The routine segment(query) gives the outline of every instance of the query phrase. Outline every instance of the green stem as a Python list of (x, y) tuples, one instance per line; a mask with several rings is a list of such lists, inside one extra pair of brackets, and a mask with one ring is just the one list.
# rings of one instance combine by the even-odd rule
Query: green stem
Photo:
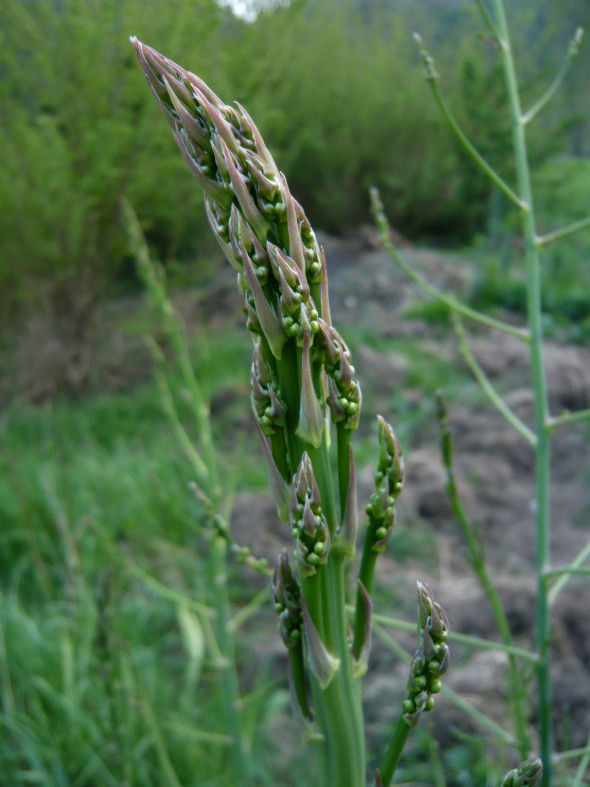
[(558, 567), (546, 570), (545, 570), (543, 574), (545, 578), (549, 578), (553, 576), (568, 575), (583, 575), (587, 576), (590, 575), (590, 566), (566, 566), (564, 567)]
[(590, 736), (589, 734), (588, 744), (580, 762), (574, 778), (574, 782), (572, 783), (572, 787), (582, 787), (584, 778), (590, 763)]
[(240, 711), (240, 692), (236, 667), (235, 643), (230, 629), (229, 606), (227, 587), (227, 542), (220, 536), (214, 535), (212, 538), (209, 565), (209, 585), (211, 589), (217, 615), (217, 637), (223, 658), (220, 667), (222, 675), (222, 690), (224, 711), (226, 718), (226, 727), (233, 737), (232, 753), (235, 767), (241, 783), (248, 785), (254, 784), (254, 774), (251, 759), (243, 732), (243, 728)]
[[(171, 424), (178, 442), (197, 477), (203, 483), (210, 484), (212, 471), (200, 454), (187, 433), (179, 417), (166, 377), (159, 367), (155, 369), (155, 376), (162, 407)], [(156, 346), (149, 343), (153, 351), (154, 357), (156, 357)]]
[(403, 716), (400, 716), (396, 726), (391, 740), (383, 761), (380, 772), (383, 787), (389, 787), (406, 743), (411, 727), (408, 725)]
[(284, 433), (281, 431), (274, 431), (276, 432), (271, 437), (271, 450), (273, 458), (281, 475), (286, 481), (290, 482), (291, 478), (289, 474), (289, 470), (287, 450)]
[(533, 120), (535, 116), (539, 113), (555, 94), (559, 88), (574, 58), (578, 53), (583, 31), (579, 27), (570, 43), (566, 57), (562, 66), (553, 81), (538, 101), (522, 116), (521, 121), (524, 126)]
[(556, 230), (543, 236), (537, 236), (536, 240), (537, 246), (544, 246), (587, 228), (590, 227), (590, 217), (588, 217)]
[(324, 738), (321, 748), (323, 756), (320, 762), (321, 777), (318, 781), (324, 787), (336, 784), (343, 787), (358, 787), (365, 784), (365, 756), (364, 725), (359, 686), (354, 680), (353, 665), (348, 642), (345, 617), (344, 576), (344, 554), (331, 553), (327, 564), (319, 569), (317, 574), (302, 581), (302, 586), (311, 616), (325, 646), (332, 655), (341, 661), (327, 688), (322, 689), (314, 675), (309, 674), (318, 727)]
[(269, 601), (269, 587), (266, 586), (249, 602), (235, 614), (229, 623), (229, 627), (232, 634), (235, 635), (240, 627), (258, 612), (263, 605), (267, 605)]
[[(344, 566), (346, 558), (342, 552), (332, 548), (326, 565), (319, 567), (316, 574), (302, 581), (302, 588), (310, 615), (326, 648), (340, 663), (328, 686), (323, 689), (311, 674), (311, 685), (318, 726), (324, 737), (324, 762), (320, 765), (324, 770), (324, 785), (338, 784), (344, 787), (358, 787), (365, 783), (365, 753), (364, 724), (359, 687), (354, 678), (353, 664), (348, 639), (345, 606), (345, 581)], [(327, 437), (325, 432), (320, 450), (308, 446), (308, 453), (312, 462), (324, 513), (331, 533), (335, 532), (338, 526), (334, 490), (328, 452)]]
[[(426, 49), (420, 36), (415, 34), (415, 38), (421, 49), (421, 54), (425, 68), (426, 79), (429, 83), (436, 101), (449, 126), (462, 146), (479, 167), (484, 171), (496, 186), (520, 209), (526, 209), (526, 204), (487, 162), (474, 147), (460, 127), (445, 101), (438, 86), (439, 77), (434, 67), (433, 59)], [(498, 25), (498, 37), (502, 32)]]
[(289, 656), (292, 680), (297, 701), (304, 718), (311, 721), (313, 717), (309, 704), (306, 682), (306, 675), (302, 644), (301, 642), (298, 646), (289, 649)]
[[(475, 722), (493, 734), (497, 740), (509, 746), (516, 748), (518, 747), (518, 743), (513, 736), (506, 732), (501, 727), (478, 710), (445, 684), (443, 685), (441, 693)], [(377, 623), (375, 622), (374, 629), (376, 636), (398, 655), (403, 662), (409, 665), (412, 658), (406, 650)]]
[(496, 739), (506, 745), (516, 749), (519, 749), (519, 742), (495, 722), (469, 703), (459, 694), (455, 692), (444, 683), (440, 693), (447, 698), (457, 707), (459, 708), (475, 722), (480, 725), (483, 729), (487, 729)]
[(493, 21), (482, 0), (476, 0), (476, 3), (481, 14), (488, 28), (492, 34), (495, 40), (498, 41), (499, 35), (495, 25)]
[[(366, 529), (366, 531), (358, 577), (369, 595), (372, 596), (376, 561), (379, 553), (371, 548), (375, 541), (375, 532), (379, 525), (370, 516)], [(357, 588), (354, 623), (353, 628), (353, 639), (352, 652), (356, 660), (360, 659), (365, 637), (366, 610), (361, 590)], [(411, 630), (416, 630), (414, 625)]]
[[(505, 647), (512, 647), (513, 640), (506, 614), (497, 590), (490, 576), (482, 543), (467, 516), (460, 497), (455, 477), (452, 459), (452, 439), (447, 425), (446, 414), (439, 415), (439, 426), (443, 448), (443, 457), (447, 475), (447, 490), (453, 512), (463, 534), (469, 552), (469, 561), (492, 608), (497, 627)], [(515, 733), (520, 745), (520, 753), (523, 760), (528, 755), (530, 746), (522, 700), (522, 681), (515, 656), (509, 654), (509, 672), (510, 694), (514, 715)]]
[(325, 731), (330, 779), (329, 784), (356, 787), (365, 784), (365, 753), (364, 724), (359, 685), (354, 678), (353, 663), (348, 640), (345, 612), (345, 596), (344, 555), (334, 553), (325, 568), (326, 582), (325, 587), (328, 597), (326, 607), (325, 634), (327, 647), (340, 661), (340, 666), (324, 693), (326, 705), (330, 713), (330, 726)]
[(432, 297), (444, 304), (451, 310), (491, 328), (524, 340), (528, 342), (528, 331), (493, 318), (468, 306), (433, 286), (409, 266), (391, 241), (390, 228), (376, 189), (372, 189), (371, 193), (374, 216), (378, 227), (381, 242), (399, 268), (411, 280)]
[[(163, 270), (152, 260), (139, 220), (130, 202), (125, 199), (121, 203), (131, 244), (136, 257), (139, 271), (159, 312), (166, 335), (170, 343), (184, 383), (190, 394), (190, 402), (197, 427), (199, 441), (204, 457), (204, 465), (208, 472), (209, 490), (212, 501), (215, 506), (222, 493), (219, 483), (217, 468), (217, 461), (209, 417), (209, 406), (195, 375), (186, 338), (182, 328), (181, 318), (174, 311), (166, 292)], [(193, 456), (188, 456), (194, 462), (197, 452), (193, 450)]]
[(458, 338), (460, 349), (464, 359), (483, 390), (494, 405), (504, 417), (531, 445), (535, 446), (537, 438), (535, 434), (508, 406), (500, 396), (479, 364), (473, 355), (469, 346), (465, 338), (463, 328), (457, 315), (454, 315), (455, 330)]
[[(530, 662), (536, 663), (538, 660), (538, 655), (527, 650), (503, 643), (493, 641), (465, 634), (451, 630), (449, 633), (449, 642), (454, 642), (478, 649), (502, 652)], [(411, 622), (377, 613), (373, 613), (372, 619), (374, 623), (379, 623), (386, 626), (400, 630), (411, 632), (416, 632), (416, 624)]]
[[(552, 587), (549, 593), (549, 603), (553, 604), (561, 591), (571, 577), (571, 573), (568, 573), (561, 576)], [(590, 554), (590, 539), (587, 544), (582, 549), (570, 564), (571, 568), (576, 568), (582, 565), (583, 563)]]
[(552, 430), (557, 427), (564, 425), (576, 423), (582, 421), (590, 420), (590, 409), (580, 410), (581, 411), (563, 413), (561, 416), (555, 417), (551, 417), (547, 419), (547, 425), (548, 429)]
[(520, 212), (524, 237), (527, 292), (527, 318), (530, 335), (529, 347), (534, 398), (536, 443), (535, 451), (536, 499), (536, 567), (537, 587), (536, 644), (540, 657), (537, 674), (539, 696), (540, 752), (543, 765), (542, 787), (550, 787), (552, 780), (552, 755), (553, 743), (550, 665), (550, 628), (548, 588), (542, 573), (551, 565), (549, 496), (550, 466), (550, 439), (546, 424), (548, 413), (548, 401), (543, 356), (543, 343), (541, 301), (541, 278), (527, 149), (515, 69), (504, 8), (502, 0), (493, 0), (497, 27), (501, 38), (500, 43), (509, 102), (518, 185), (521, 201), (527, 207)]
[(337, 447), (338, 469), (339, 502), (340, 504), (340, 523), (342, 524), (344, 518), (350, 479), (350, 464), (349, 449), (351, 438), (351, 430), (345, 428), (343, 422), (337, 424)]
[(299, 398), (300, 386), (298, 378), (298, 353), (294, 341), (288, 341), (284, 346), (281, 360), (277, 362), (277, 368), (280, 390), (286, 404), (286, 422), (284, 430), (288, 456), (287, 466), (290, 478), (295, 474), (304, 450), (302, 443), (296, 435), (296, 431), (299, 415)]
[(311, 446), (308, 446), (308, 454), (312, 462), (319, 490), (323, 508), (331, 535), (334, 536), (338, 528), (339, 524), (336, 508), (334, 493), (334, 489), (327, 439), (327, 432), (325, 428), (320, 449), (315, 449)]
[(568, 750), (564, 752), (560, 752), (555, 754), (555, 762), (563, 762), (572, 759), (576, 759), (590, 754), (590, 742), (589, 745), (581, 748)]

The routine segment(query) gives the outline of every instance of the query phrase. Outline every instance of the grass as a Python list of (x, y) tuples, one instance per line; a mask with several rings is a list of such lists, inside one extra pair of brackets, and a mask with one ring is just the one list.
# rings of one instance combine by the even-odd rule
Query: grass
[[(128, 391), (97, 394), (75, 402), (60, 398), (37, 406), (16, 401), (4, 410), (1, 426), (0, 475), (0, 509), (3, 513), (0, 566), (0, 637), (3, 743), (0, 747), (0, 783), (52, 785), (132, 784), (145, 785), (223, 784), (236, 777), (226, 765), (223, 719), (215, 697), (216, 666), (204, 642), (203, 620), (191, 605), (202, 597), (207, 548), (199, 529), (199, 507), (187, 491), (190, 475), (162, 411), (156, 386), (150, 382)], [(265, 469), (250, 459), (259, 449), (244, 414), (249, 340), (241, 333), (219, 331), (193, 349), (207, 361), (207, 378), (202, 381), (212, 393), (217, 438), (227, 457), (226, 466), (237, 468), (235, 488), (258, 489), (266, 487)], [(288, 696), (270, 681), (273, 657), (255, 664), (245, 650), (268, 639), (268, 619), (262, 618), (262, 629), (250, 626), (240, 640), (239, 660), (248, 679), (244, 689), (263, 692), (252, 701), (251, 735), (261, 752), (261, 767), (285, 784), (306, 784), (306, 759), (288, 741), (299, 737), (289, 718)], [(261, 585), (255, 578), (249, 591), (239, 567), (230, 579), (234, 605), (247, 602)], [(409, 555), (418, 533), (400, 531), (393, 537), (401, 558)], [(276, 745), (264, 746), (277, 724), (287, 738)]]
[[(199, 527), (200, 509), (188, 490), (190, 474), (173, 438), (155, 386), (150, 383), (125, 393), (100, 394), (78, 402), (58, 400), (38, 406), (14, 403), (3, 412), (0, 458), (0, 509), (3, 513), (0, 567), (0, 681), (2, 688), (0, 783), (52, 785), (155, 785), (223, 784), (239, 778), (227, 763), (227, 738), (216, 692), (217, 666), (208, 641), (207, 612), (201, 605), (208, 545)], [(238, 659), (248, 677), (243, 688), (249, 696), (246, 720), (259, 763), (264, 764), (264, 746), (286, 703), (278, 694), (269, 703), (269, 672), (272, 656), (254, 665), (246, 648), (260, 633), (249, 625), (249, 636), (242, 639)], [(215, 396), (235, 385), (237, 362), (244, 346), (225, 342), (222, 349), (212, 340), (208, 381)], [(233, 440), (219, 436), (244, 471), (240, 485), (257, 488), (265, 482), (258, 464), (243, 460), (255, 450), (254, 436), (233, 425)], [(264, 580), (251, 578), (248, 588), (233, 579), (235, 601), (251, 600)], [(230, 408), (218, 428), (224, 432)]]

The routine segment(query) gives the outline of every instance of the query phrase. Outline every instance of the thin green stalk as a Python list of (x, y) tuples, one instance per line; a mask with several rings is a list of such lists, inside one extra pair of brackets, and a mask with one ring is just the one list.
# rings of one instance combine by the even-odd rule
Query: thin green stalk
[(312, 710), (309, 705), (309, 700), (307, 690), (307, 685), (305, 663), (303, 653), (303, 649), (300, 644), (299, 646), (288, 650), (289, 659), (291, 671), (291, 677), (297, 701), (305, 719), (311, 720), (313, 716)]
[(589, 745), (576, 749), (568, 750), (564, 752), (559, 752), (554, 755), (555, 761), (561, 763), (572, 759), (576, 759), (579, 757), (585, 757), (586, 755), (590, 755), (590, 742)]
[(240, 711), (240, 693), (236, 667), (235, 643), (230, 628), (230, 622), (228, 618), (229, 602), (227, 590), (227, 541), (218, 535), (212, 535), (210, 557), (208, 562), (209, 584), (215, 605), (217, 638), (223, 660), (219, 666), (222, 676), (223, 708), (226, 719), (226, 726), (233, 738), (233, 744), (231, 748), (236, 774), (244, 785), (254, 784), (254, 773), (252, 759), (246, 745)]
[(537, 246), (541, 247), (576, 233), (589, 227), (590, 227), (590, 217), (586, 218), (570, 224), (545, 235), (536, 237), (536, 242)]
[(101, 537), (101, 542), (107, 547), (113, 560), (119, 561), (128, 572), (136, 577), (159, 595), (175, 604), (183, 604), (196, 613), (201, 621), (211, 619), (216, 612), (212, 607), (194, 600), (187, 595), (166, 586), (153, 577), (122, 553), (115, 544), (109, 534), (96, 523), (92, 524)]
[(506, 745), (518, 750), (520, 746), (519, 741), (507, 732), (495, 722), (466, 701), (462, 696), (451, 689), (444, 683), (441, 692), (441, 694), (449, 699), (453, 704), (459, 708), (475, 722), (480, 725), (483, 729), (487, 729), (496, 739)]
[(165, 780), (164, 784), (170, 787), (182, 787), (168, 753), (165, 741), (162, 735), (154, 712), (147, 698), (144, 698), (142, 702), (143, 713), (151, 732), (154, 745), (160, 765), (162, 775)]
[(209, 417), (209, 407), (196, 378), (185, 335), (180, 324), (180, 318), (174, 311), (165, 289), (163, 270), (152, 259), (140, 223), (133, 207), (127, 199), (122, 199), (122, 208), (132, 249), (135, 255), (138, 270), (143, 281), (148, 289), (153, 302), (157, 308), (167, 338), (173, 350), (175, 359), (185, 385), (190, 393), (190, 401), (198, 431), (199, 439), (204, 455), (204, 465), (208, 468), (210, 489), (214, 504), (221, 494), (217, 471), (217, 462)]
[(351, 437), (351, 431), (344, 426), (342, 422), (337, 425), (337, 450), (338, 472), (339, 499), (340, 507), (340, 523), (344, 518), (350, 479), (350, 465), (349, 452)]
[[(553, 604), (559, 594), (563, 589), (571, 577), (571, 573), (561, 575), (552, 587), (549, 593), (549, 605)], [(570, 564), (571, 567), (576, 567), (581, 566), (586, 559), (590, 556), (590, 539), (587, 544), (582, 549)]]
[(304, 449), (303, 445), (296, 435), (297, 422), (299, 410), (299, 396), (300, 386), (297, 372), (299, 361), (294, 345), (290, 342), (284, 347), (282, 359), (276, 363), (277, 370), (281, 393), (286, 403), (286, 423), (284, 431), (288, 454), (289, 481), (296, 471)]
[(383, 760), (380, 770), (380, 774), (383, 787), (389, 787), (406, 743), (411, 728), (406, 722), (402, 714), (397, 723), (392, 738)]
[[(459, 708), (477, 724), (492, 733), (497, 740), (513, 748), (518, 748), (518, 741), (495, 722), (487, 717), (459, 695), (443, 683), (441, 694), (449, 699), (455, 706)], [(403, 662), (409, 664), (411, 661), (411, 655), (385, 631), (379, 623), (375, 623), (374, 628), (376, 636), (398, 655)]]
[(547, 420), (547, 428), (552, 430), (560, 426), (571, 424), (583, 421), (590, 420), (590, 409), (580, 410), (581, 411), (563, 413), (561, 416), (553, 417), (549, 417)]
[(571, 566), (557, 567), (545, 570), (543, 574), (544, 578), (550, 578), (554, 576), (567, 575), (571, 576), (576, 575), (583, 575), (587, 576), (590, 575), (590, 566)]
[(584, 777), (587, 771), (590, 764), (590, 734), (589, 736), (586, 751), (583, 755), (575, 774), (574, 781), (572, 784), (572, 787), (582, 787)]
[(533, 446), (536, 444), (537, 438), (535, 434), (508, 406), (500, 396), (475, 358), (465, 337), (462, 325), (458, 316), (454, 315), (454, 321), (455, 331), (457, 335), (460, 349), (464, 359), (479, 383), (482, 389), (494, 405), (509, 423)]
[(551, 680), (550, 673), (550, 642), (551, 638), (547, 584), (542, 574), (551, 563), (549, 490), (550, 484), (550, 438), (545, 425), (548, 414), (548, 400), (543, 355), (543, 345), (540, 268), (526, 140), (516, 76), (505, 13), (502, 0), (492, 0), (500, 39), (500, 44), (509, 102), (518, 186), (521, 202), (526, 208), (521, 211), (522, 230), (524, 235), (527, 296), (527, 318), (530, 335), (529, 347), (534, 399), (536, 443), (535, 450), (536, 497), (536, 565), (537, 587), (536, 643), (540, 658), (537, 674), (539, 697), (540, 753), (544, 768), (541, 786), (550, 787), (552, 780), (552, 755), (553, 745)]
[(8, 717), (13, 716), (15, 708), (15, 702), (7, 656), (6, 641), (1, 619), (0, 622), (0, 658), (2, 678), (2, 711)]
[[(414, 37), (419, 46), (424, 66), (426, 78), (430, 85), (435, 99), (449, 126), (462, 146), (470, 156), (487, 175), (498, 188), (519, 208), (523, 210), (527, 208), (527, 203), (521, 198), (514, 191), (477, 151), (460, 127), (445, 101), (438, 87), (439, 77), (435, 69), (433, 58), (425, 47), (420, 36), (416, 33)], [(501, 30), (497, 33), (500, 37)]]
[(567, 54), (563, 64), (556, 76), (545, 92), (535, 104), (522, 116), (521, 121), (524, 126), (533, 120), (535, 116), (539, 113), (555, 94), (561, 85), (574, 57), (578, 54), (581, 41), (583, 36), (583, 32), (582, 28), (578, 28), (568, 47)]
[[(208, 483), (211, 477), (211, 466), (206, 464), (188, 435), (182, 424), (177, 412), (167, 379), (160, 369), (156, 369), (155, 377), (162, 406), (173, 428), (177, 440), (191, 466), (193, 471), (202, 483)], [(155, 343), (148, 342), (157, 361)]]
[(257, 613), (262, 606), (268, 604), (269, 598), (269, 587), (264, 587), (256, 596), (235, 614), (229, 623), (230, 632), (235, 635), (239, 628), (245, 624), (251, 617)]
[(167, 721), (163, 723), (165, 727), (185, 737), (189, 737), (198, 742), (205, 742), (223, 746), (227, 746), (233, 744), (233, 739), (225, 733), (201, 730), (175, 721)]
[[(488, 650), (505, 653), (530, 662), (536, 663), (538, 659), (538, 655), (527, 650), (503, 643), (495, 642), (478, 637), (461, 633), (451, 630), (449, 633), (449, 642), (454, 643), (454, 642), (478, 649)], [(400, 630), (411, 632), (415, 632), (416, 628), (415, 623), (373, 612), (372, 619), (374, 623), (379, 623), (386, 626)], [(354, 609), (351, 605), (348, 609), (352, 610)]]
[[(366, 531), (358, 577), (369, 596), (372, 596), (376, 562), (379, 554), (371, 548), (375, 540), (374, 532), (379, 524), (369, 520)], [(362, 647), (365, 637), (366, 610), (362, 592), (359, 586), (357, 591), (353, 629), (353, 640), (352, 651), (356, 659), (360, 658)], [(411, 630), (416, 630), (413, 624)]]
[[(184, 333), (165, 291), (162, 272), (152, 261), (138, 220), (130, 203), (124, 202), (123, 209), (141, 275), (159, 312), (166, 335), (172, 347), (181, 378), (189, 393), (193, 416), (198, 430), (198, 441), (201, 452), (193, 444), (179, 418), (165, 372), (163, 354), (155, 342), (151, 341), (151, 349), (157, 364), (156, 378), (163, 406), (174, 429), (177, 438), (197, 477), (206, 489), (202, 494), (204, 504), (211, 523), (215, 520), (215, 513), (220, 504), (222, 492), (219, 482), (216, 456), (209, 417), (209, 408), (195, 375)], [(247, 748), (240, 717), (240, 696), (232, 626), (236, 621), (229, 620), (229, 601), (227, 591), (227, 556), (229, 541), (227, 534), (220, 534), (213, 527), (209, 531), (211, 548), (208, 563), (210, 589), (216, 616), (216, 637), (210, 636), (209, 641), (214, 643), (213, 652), (217, 664), (222, 674), (222, 695), (227, 727), (233, 739), (232, 752), (236, 773), (245, 784), (252, 784), (254, 779), (253, 763)], [(247, 619), (252, 610), (248, 607), (241, 611), (242, 618)], [(256, 599), (253, 607), (257, 609), (260, 602)]]
[(476, 3), (481, 14), (489, 30), (492, 34), (495, 40), (498, 41), (499, 35), (496, 27), (494, 22), (489, 13), (482, 0), (476, 0)]
[(451, 310), (491, 328), (524, 340), (528, 342), (528, 331), (524, 329), (496, 319), (474, 309), (433, 286), (411, 268), (391, 241), (390, 228), (377, 189), (373, 188), (371, 192), (372, 208), (378, 228), (381, 242), (399, 268), (411, 280), (432, 297), (448, 306)]
[(447, 787), (447, 785), (443, 765), (443, 760), (439, 743), (434, 734), (433, 730), (427, 741), (428, 751), (432, 775), (434, 782), (434, 787)]
[[(317, 748), (318, 764), (318, 782), (322, 785), (328, 784), (330, 776), (328, 761), (328, 747), (325, 738), (325, 731), (330, 722), (329, 712), (326, 706), (326, 697), (313, 671), (309, 669), (309, 664), (306, 660), (306, 673), (308, 677), (312, 694), (313, 704), (319, 731), (324, 739)], [(322, 576), (320, 571), (314, 575), (300, 578), (301, 591), (306, 601), (310, 616), (322, 637), (324, 612), (323, 605), (324, 595), (321, 590)], [(301, 683), (297, 690), (303, 691), (303, 683)], [(299, 677), (303, 680), (304, 676), (299, 673)]]
[[(451, 434), (448, 428), (445, 402), (439, 393), (438, 398), (438, 417), (442, 455), (447, 474), (447, 490), (453, 512), (460, 527), (468, 549), (469, 561), (492, 608), (497, 627), (504, 645), (511, 647), (513, 642), (507, 617), (496, 587), (491, 578), (487, 564), (483, 544), (476, 533), (465, 512), (456, 482), (453, 463), (453, 443)], [(516, 736), (520, 743), (520, 753), (523, 760), (528, 754), (530, 745), (522, 699), (522, 682), (515, 656), (509, 654), (509, 672), (510, 696), (512, 703)], [(465, 342), (462, 333), (458, 333), (460, 341)]]

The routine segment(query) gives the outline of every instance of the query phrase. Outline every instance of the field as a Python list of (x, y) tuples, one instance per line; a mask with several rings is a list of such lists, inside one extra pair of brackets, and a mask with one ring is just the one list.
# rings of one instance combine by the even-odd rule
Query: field
[[(590, 60), (580, 25), (589, 19), (587, 2), (551, 3), (421, 1), (253, 0), (247, 22), (213, 0), (49, 0), (6, 0), (0, 7), (0, 102), (11, 109), (0, 116), (0, 545), (0, 787), (205, 787), (328, 784), (357, 787), (379, 769), (375, 784), (414, 787), (583, 787), (590, 784), (590, 628), (587, 617), (590, 497), (590, 112), (585, 79)], [(198, 81), (128, 35), (134, 34), (199, 74), (220, 94), (218, 101)], [(168, 118), (199, 185), (191, 179), (153, 99)], [(247, 106), (276, 161), (276, 168), (249, 119), (231, 100)], [(327, 254), (329, 306), (320, 245)]]
[[(235, 778), (227, 758), (227, 728), (219, 696), (218, 675), (207, 632), (208, 537), (200, 525), (200, 508), (188, 488), (191, 476), (150, 375), (150, 360), (137, 337), (158, 329), (154, 313), (145, 299), (112, 303), (102, 342), (121, 348), (114, 389), (91, 393), (76, 402), (57, 398), (39, 405), (14, 402), (5, 410), (2, 431), (2, 558), (3, 744), (1, 748), (3, 784), (229, 784)], [(364, 386), (365, 410), (359, 448), (360, 505), (371, 491), (372, 413), (382, 412), (395, 421), (408, 463), (408, 482), (393, 540), (379, 573), (378, 612), (413, 620), (413, 582), (420, 577), (438, 587), (456, 631), (495, 640), (494, 620), (466, 564), (461, 537), (444, 491), (444, 470), (437, 450), (434, 393), (441, 386), (451, 403), (450, 421), (456, 436), (458, 473), (470, 513), (478, 520), (517, 641), (525, 642), (532, 625), (531, 524), (532, 470), (530, 453), (492, 411), (460, 359), (447, 326), (422, 315), (428, 303), (365, 237), (344, 241), (326, 236), (333, 313), (350, 345)], [(231, 274), (219, 264), (207, 291), (182, 291), (172, 297), (184, 319), (200, 382), (210, 391), (212, 419), (220, 460), (236, 491), (231, 526), (235, 540), (272, 561), (289, 538), (276, 518), (248, 405), (249, 340), (243, 330)], [(231, 560), (229, 590), (236, 627), (240, 679), (248, 710), (248, 733), (263, 783), (305, 785), (312, 776), (289, 711), (281, 647), (264, 577)], [(505, 766), (469, 736), (483, 729), (443, 698), (431, 729), (421, 730), (404, 764), (403, 779), (411, 784), (489, 785)], [(590, 640), (578, 607), (585, 580), (582, 576), (560, 600), (556, 673), (560, 702), (554, 711), (570, 731), (564, 746), (579, 746), (588, 711)], [(563, 563), (584, 545), (589, 506), (590, 455), (585, 428), (569, 427), (555, 446), (556, 560)], [(501, 725), (503, 654), (458, 646), (448, 684)], [(365, 694), (373, 747), (386, 736), (389, 711), (403, 693), (405, 666), (376, 639)], [(503, 390), (517, 384), (510, 401), (523, 418), (530, 418), (530, 400), (520, 383), (527, 363), (518, 342), (480, 331), (473, 342), (481, 362)], [(589, 406), (590, 398), (589, 352), (552, 343), (549, 347), (550, 390), (555, 409)], [(412, 264), (442, 287), (470, 291), (474, 286), (470, 256), (407, 248)], [(412, 649), (412, 635), (386, 627), (402, 646)], [(431, 774), (439, 744), (446, 781)], [(188, 409), (183, 415), (189, 432), (192, 427)]]

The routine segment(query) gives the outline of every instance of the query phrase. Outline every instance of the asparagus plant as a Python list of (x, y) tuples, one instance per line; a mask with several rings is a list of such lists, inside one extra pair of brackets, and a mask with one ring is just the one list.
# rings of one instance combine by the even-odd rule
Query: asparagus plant
[(532, 757), (522, 763), (516, 768), (507, 773), (502, 782), (501, 787), (537, 787), (541, 780), (543, 772), (543, 766), (541, 760), (537, 757)]
[[(325, 257), (303, 209), (295, 199), (245, 108), (225, 105), (201, 79), (133, 38), (131, 45), (188, 166), (204, 192), (205, 208), (214, 236), (237, 275), (238, 290), (253, 343), (251, 374), (252, 408), (262, 442), (279, 517), (291, 527), (294, 547), (294, 569), (285, 550), (279, 555), (272, 581), (272, 598), (279, 617), (280, 633), (289, 653), (289, 677), (294, 707), (308, 737), (317, 742), (320, 753), (320, 784), (357, 787), (366, 784), (366, 751), (359, 679), (366, 668), (371, 622), (373, 577), (376, 557), (384, 550), (395, 520), (395, 501), (403, 485), (403, 462), (400, 446), (390, 425), (379, 417), (379, 453), (375, 478), (376, 489), (367, 508), (368, 519), (359, 574), (353, 637), (349, 640), (346, 613), (346, 574), (352, 564), (357, 537), (356, 481), (351, 436), (360, 419), (361, 391), (347, 345), (331, 322)], [(429, 708), (448, 660), (446, 618), (426, 587), (419, 584), (419, 615), (423, 642), (413, 664), (408, 692), (378, 783), (389, 785), (409, 730)]]
[[(453, 318), (461, 352), (485, 394), (506, 420), (530, 446), (534, 453), (535, 479), (535, 576), (537, 588), (535, 627), (535, 647), (534, 662), (537, 687), (540, 760), (528, 760), (506, 776), (503, 785), (537, 785), (551, 787), (555, 764), (575, 757), (585, 758), (589, 747), (554, 754), (553, 697), (551, 674), (552, 629), (550, 607), (568, 579), (579, 572), (587, 573), (589, 567), (582, 565), (590, 553), (589, 543), (564, 567), (552, 568), (550, 490), (551, 450), (553, 433), (559, 426), (590, 421), (590, 408), (553, 416), (550, 412), (545, 364), (542, 301), (541, 252), (549, 244), (590, 227), (590, 217), (543, 235), (537, 230), (530, 158), (527, 146), (527, 127), (555, 94), (570, 64), (579, 51), (583, 31), (578, 27), (570, 43), (562, 69), (538, 101), (527, 111), (523, 112), (504, 0), (475, 0), (489, 35), (498, 53), (502, 67), (512, 134), (512, 147), (516, 181), (514, 188), (482, 156), (460, 127), (444, 98), (433, 58), (419, 35), (415, 34), (428, 84), (445, 119), (464, 150), (512, 204), (516, 212), (523, 244), (526, 297), (526, 327), (517, 326), (472, 309), (460, 300), (440, 291), (411, 269), (391, 241), (390, 230), (378, 192), (372, 192), (373, 209), (383, 244), (403, 272), (424, 290), (448, 307)], [(522, 686), (526, 686), (526, 672), (518, 666), (506, 615), (487, 567), (480, 539), (466, 516), (458, 494), (452, 464), (452, 445), (443, 402), (438, 401), (442, 450), (452, 507), (466, 539), (470, 561), (493, 609), (505, 651), (509, 656), (509, 678), (516, 747), (524, 757), (530, 753), (530, 738), (527, 726)], [(461, 322), (463, 317), (519, 338), (528, 345), (534, 415), (532, 427), (525, 423), (508, 405), (485, 374), (472, 352)], [(575, 780), (576, 787), (581, 783), (588, 761), (582, 758)], [(550, 581), (556, 577), (560, 578), (551, 586)]]

